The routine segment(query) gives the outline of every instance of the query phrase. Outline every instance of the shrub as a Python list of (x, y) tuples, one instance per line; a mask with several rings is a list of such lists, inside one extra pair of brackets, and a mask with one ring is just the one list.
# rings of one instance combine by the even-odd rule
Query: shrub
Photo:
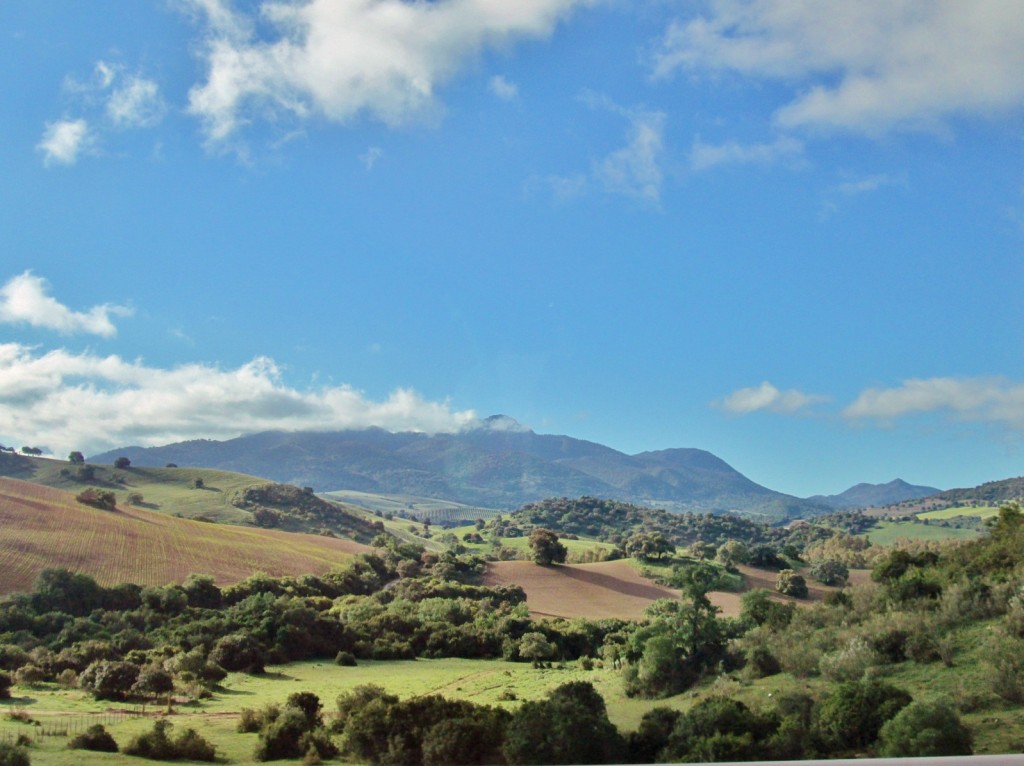
[(880, 755), (890, 758), (969, 755), (973, 753), (971, 732), (963, 725), (954, 709), (947, 702), (914, 702), (904, 708), (882, 727), (880, 735)]
[(912, 701), (910, 695), (903, 690), (881, 682), (873, 680), (853, 683), (842, 683), (831, 691), (819, 704), (815, 733), (829, 750), (840, 752), (866, 747), (876, 740), (884, 723)]
[(846, 584), (849, 576), (849, 571), (847, 566), (838, 560), (832, 559), (826, 559), (817, 562), (812, 565), (809, 570), (810, 576), (819, 582), (831, 586), (842, 586)]
[(0, 743), (0, 766), (30, 766), (30, 759), (28, 754), (24, 747), (15, 744), (5, 743)]
[(771, 676), (780, 673), (782, 669), (779, 660), (766, 647), (760, 646), (754, 646), (747, 650), (746, 655), (746, 668), (748, 675), (752, 678), (761, 678)]
[(879, 663), (879, 657), (877, 653), (867, 641), (859, 637), (854, 637), (847, 642), (845, 646), (836, 651), (828, 653), (822, 656), (819, 662), (819, 669), (822, 675), (832, 681), (839, 682), (857, 681), (863, 677), (867, 669)]
[(168, 735), (168, 730), (172, 728), (172, 724), (163, 718), (155, 721), (152, 730), (139, 735), (130, 741), (123, 749), (124, 754), (155, 760), (186, 760), (212, 762), (217, 760), (215, 748), (192, 728), (186, 729), (173, 740)]
[(785, 569), (779, 572), (778, 578), (776, 584), (776, 590), (782, 594), (797, 598), (805, 598), (808, 594), (808, 589), (804, 578), (791, 569)]
[(100, 723), (91, 726), (84, 732), (76, 736), (69, 741), (67, 747), (71, 749), (81, 749), (102, 752), (118, 752), (118, 745), (114, 739)]
[(33, 664), (26, 664), (18, 669), (15, 673), (15, 679), (16, 683), (22, 686), (33, 687), (45, 680), (46, 676), (45, 672), (37, 666)]
[(0, 699), (9, 699), (11, 696), (10, 689), (13, 684), (13, 680), (10, 674), (5, 672), (0, 672)]
[(348, 667), (357, 666), (357, 661), (355, 657), (351, 652), (345, 651), (339, 651), (335, 658), (335, 663), (340, 666)]
[(79, 678), (79, 687), (91, 692), (96, 699), (121, 701), (127, 698), (139, 675), (140, 669), (136, 665), (126, 662), (99, 660), (89, 665), (82, 673)]
[(88, 505), (103, 510), (114, 510), (116, 507), (116, 496), (112, 491), (89, 488), (76, 495), (76, 500), (80, 503)]

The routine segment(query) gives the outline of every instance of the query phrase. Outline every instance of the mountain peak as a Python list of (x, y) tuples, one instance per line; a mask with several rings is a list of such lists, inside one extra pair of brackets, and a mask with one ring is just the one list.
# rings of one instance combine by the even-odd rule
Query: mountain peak
[(479, 428), (492, 431), (517, 432), (529, 432), (531, 429), (509, 416), (502, 414), (496, 414), (488, 417), (481, 421)]

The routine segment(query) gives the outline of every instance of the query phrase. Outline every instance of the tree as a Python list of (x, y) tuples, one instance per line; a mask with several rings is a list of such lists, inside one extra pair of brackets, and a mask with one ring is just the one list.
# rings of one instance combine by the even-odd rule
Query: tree
[(193, 484), (194, 488), (201, 489), (205, 487), (205, 481), (201, 478), (195, 478)]
[(25, 446), (21, 447), (21, 452), (26, 455), (30, 455), (37, 456), (42, 454), (42, 449), (36, 447)]
[(834, 751), (846, 751), (866, 747), (876, 740), (884, 723), (895, 716), (899, 711), (911, 703), (912, 698), (906, 691), (876, 680), (838, 684), (819, 704), (815, 726), (817, 735), (826, 747)]
[(567, 555), (567, 550), (554, 532), (540, 527), (532, 531), (529, 538), (529, 545), (533, 552), (533, 559), (535, 563), (545, 566), (555, 563), (564, 563)]
[(541, 632), (530, 632), (525, 634), (519, 642), (518, 651), (519, 655), (522, 659), (531, 661), (535, 668), (540, 667), (543, 661), (551, 659), (558, 649)]
[(812, 578), (826, 585), (833, 586), (845, 586), (849, 576), (849, 571), (847, 566), (838, 560), (832, 559), (826, 559), (814, 563), (810, 568), (809, 573)]
[(79, 451), (71, 451), (69, 455), (68, 459), (70, 463), (77, 465), (84, 464), (85, 461), (83, 453)]
[(785, 569), (779, 572), (778, 578), (776, 584), (776, 590), (784, 595), (788, 595), (797, 598), (806, 598), (808, 594), (808, 589), (804, 578), (791, 569)]
[(892, 758), (969, 755), (973, 753), (971, 733), (963, 724), (954, 709), (947, 702), (937, 701), (933, 702), (914, 702), (903, 709), (883, 725), (880, 735), (881, 748), (879, 754), (884, 757)]
[(129, 458), (124, 456), (120, 456), (114, 460), (114, 467), (120, 469), (127, 469), (131, 466), (131, 462)]

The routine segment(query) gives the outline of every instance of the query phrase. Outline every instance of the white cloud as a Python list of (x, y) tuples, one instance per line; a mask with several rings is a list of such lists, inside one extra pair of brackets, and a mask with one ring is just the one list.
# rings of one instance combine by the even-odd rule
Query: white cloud
[(447, 402), (430, 402), (411, 389), (397, 389), (382, 401), (374, 401), (347, 385), (302, 392), (283, 384), (279, 368), (268, 358), (258, 358), (236, 369), (226, 370), (195, 363), (171, 369), (157, 368), (111, 356), (72, 353), (62, 350), (39, 354), (21, 344), (0, 344), (0, 432), (9, 440), (25, 440), (48, 444), (56, 455), (75, 449), (90, 453), (132, 444), (149, 446), (196, 438), (231, 438), (244, 433), (266, 430), (328, 430), (376, 426), (398, 431), (449, 432), (477, 423), (473, 411), (453, 411)]
[(82, 332), (108, 337), (116, 335), (117, 330), (111, 320), (112, 315), (128, 316), (132, 311), (124, 307), (107, 304), (93, 307), (85, 312), (72, 311), (47, 294), (48, 284), (46, 280), (27, 271), (8, 281), (0, 290), (0, 322), (29, 325), (58, 331), (65, 334)]
[(205, 19), (207, 32), (203, 53), (208, 70), (206, 81), (190, 90), (190, 111), (202, 120), (209, 140), (216, 143), (229, 137), (249, 120), (284, 114), (301, 120), (314, 115), (341, 123), (363, 113), (391, 125), (431, 116), (439, 110), (435, 92), (483, 49), (510, 44), (519, 38), (542, 38), (551, 34), (559, 20), (578, 7), (590, 4), (593, 0), (438, 0), (429, 3), (398, 0), (309, 0), (301, 3), (264, 2), (259, 5), (258, 20), (274, 32), (271, 40), (258, 38), (254, 18), (232, 10), (226, 0), (190, 0), (191, 6)]
[(873, 192), (886, 187), (897, 185), (907, 185), (906, 177), (895, 177), (888, 174), (877, 174), (861, 178), (845, 181), (835, 186), (835, 191), (845, 196), (856, 196)]
[(488, 85), (489, 91), (498, 98), (504, 101), (511, 101), (516, 99), (519, 93), (517, 85), (499, 74), (491, 78)]
[(1024, 429), (1024, 384), (1012, 382), (1000, 377), (986, 378), (946, 378), (910, 379), (893, 388), (871, 388), (861, 392), (857, 399), (843, 410), (843, 415), (851, 420), (867, 419), (886, 422), (910, 415), (938, 412), (949, 414), (960, 420), (997, 423), (1015, 429)]
[[(159, 94), (159, 87), (155, 81), (134, 75), (114, 89), (106, 103), (107, 116), (117, 128), (133, 128), (152, 127), (161, 122), (167, 107)], [(107, 82), (113, 82), (112, 78)]]
[(778, 161), (799, 158), (803, 152), (802, 142), (786, 137), (781, 137), (772, 143), (742, 144), (732, 141), (716, 145), (705, 143), (698, 137), (694, 140), (690, 155), (690, 165), (695, 170), (705, 170), (719, 165), (736, 164), (771, 164)]
[(755, 387), (739, 389), (715, 404), (722, 409), (734, 414), (743, 415), (759, 411), (768, 411), (785, 414), (793, 414), (815, 404), (828, 401), (828, 397), (808, 394), (792, 389), (783, 391), (766, 381)]
[(661, 165), (663, 159), (665, 116), (662, 112), (632, 111), (622, 111), (630, 120), (626, 146), (613, 152), (594, 165), (594, 175), (607, 192), (623, 194), (657, 203), (660, 199), (663, 176)]
[(91, 137), (87, 122), (83, 118), (73, 120), (61, 120), (47, 123), (41, 140), (36, 148), (44, 154), (44, 165), (49, 166), (54, 164), (71, 165), (76, 162), (80, 153), (90, 145)]
[(712, 0), (705, 15), (670, 25), (655, 61), (655, 73), (665, 76), (678, 70), (730, 71), (758, 78), (779, 80), (794, 87), (793, 99), (776, 110), (775, 121), (782, 127), (821, 127), (845, 129), (873, 134), (896, 128), (934, 128), (951, 116), (961, 114), (991, 115), (1021, 108), (1024, 97), (1024, 16), (1018, 3), (999, 0), (809, 0)]
[(374, 165), (383, 157), (384, 153), (380, 147), (374, 146), (370, 146), (366, 152), (360, 155), (360, 159), (368, 171), (373, 169)]

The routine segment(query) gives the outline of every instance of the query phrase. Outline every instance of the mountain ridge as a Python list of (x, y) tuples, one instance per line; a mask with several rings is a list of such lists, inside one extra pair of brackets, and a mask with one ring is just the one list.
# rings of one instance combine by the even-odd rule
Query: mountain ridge
[(169, 463), (252, 473), (283, 483), (313, 487), (319, 491), (349, 490), (387, 494), (409, 494), (498, 509), (511, 509), (551, 497), (603, 497), (676, 511), (733, 512), (764, 516), (776, 520), (814, 515), (830, 510), (827, 506), (781, 493), (757, 484), (711, 453), (697, 448), (672, 448), (629, 455), (600, 444), (564, 435), (538, 434), (503, 415), (482, 420), (479, 427), (454, 433), (389, 432), (379, 428), (326, 432), (261, 432), (223, 441), (196, 440), (157, 447), (126, 447), (89, 457), (92, 462), (110, 462), (122, 455), (139, 465), (160, 466)]
[(837, 509), (850, 508), (862, 508), (886, 506), (908, 500), (914, 500), (938, 494), (943, 490), (933, 487), (910, 484), (899, 478), (883, 484), (860, 483), (836, 495), (816, 495), (806, 499), (830, 506)]

